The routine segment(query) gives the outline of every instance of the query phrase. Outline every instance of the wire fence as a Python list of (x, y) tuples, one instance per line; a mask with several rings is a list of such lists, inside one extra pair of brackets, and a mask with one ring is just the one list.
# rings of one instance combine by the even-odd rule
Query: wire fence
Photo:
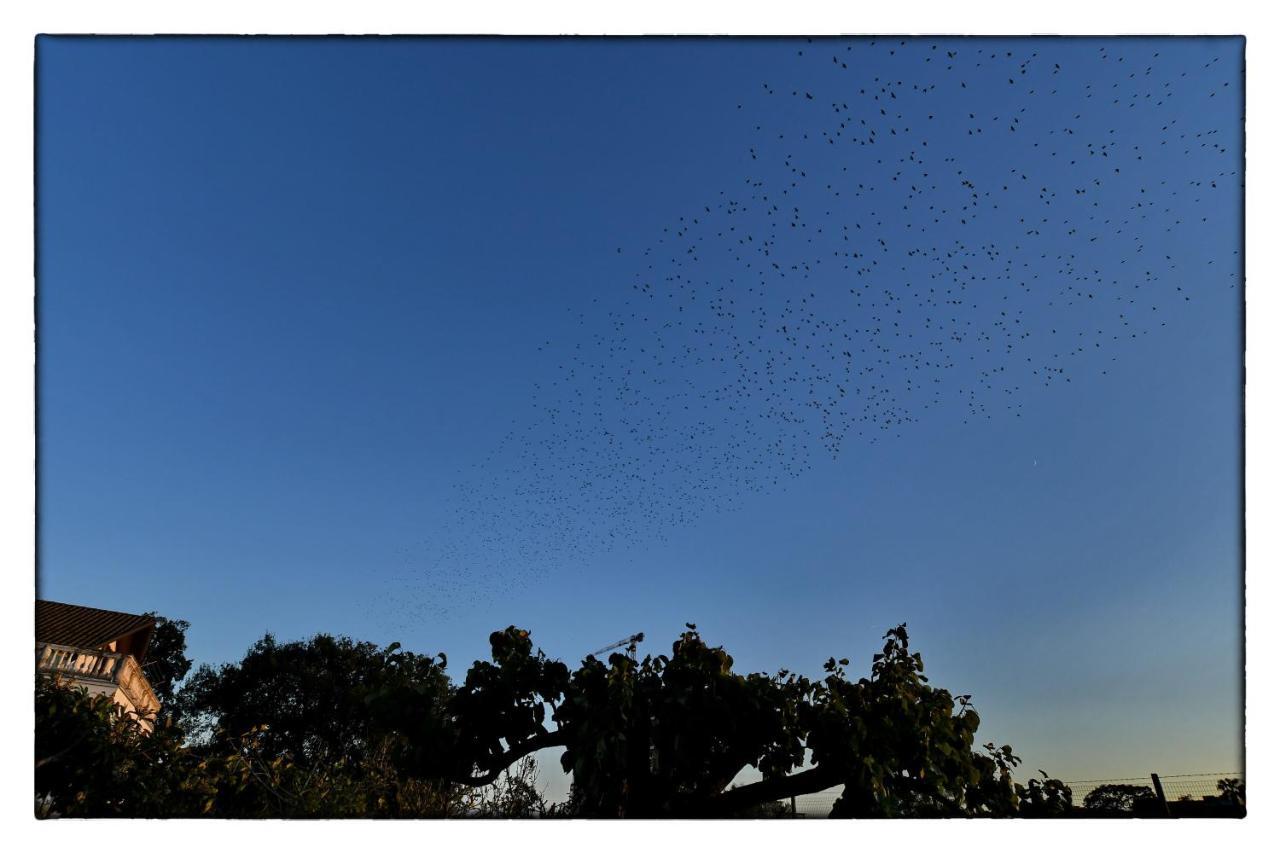
[[(1163, 814), (1160, 798), (1161, 793), (1171, 815), (1199, 816), (1207, 806), (1219, 807), (1225, 805), (1244, 807), (1244, 776), (1239, 770), (1161, 775), (1155, 774), (1133, 777), (1070, 781), (1066, 783), (1071, 789), (1073, 812), (1084, 815), (1126, 811), (1143, 815), (1142, 804), (1150, 804), (1145, 813)], [(794, 800), (779, 801), (779, 807), (787, 813), (792, 813), (794, 801), (794, 816), (798, 818), (827, 818), (835, 801), (842, 794), (841, 786), (819, 792), (797, 796)], [(1094, 797), (1089, 796), (1100, 789), (1106, 789)], [(1157, 778), (1161, 791), (1156, 790)]]
[[(825, 818), (829, 816), (835, 801), (842, 793), (841, 786), (823, 791), (795, 797), (796, 811), (795, 816), (810, 818)], [(790, 806), (789, 800), (786, 805)]]
[[(1083, 807), (1090, 794), (1100, 788), (1111, 786), (1125, 786), (1145, 789), (1154, 799), (1155, 793), (1152, 776), (1148, 774), (1144, 776), (1076, 781), (1065, 782), (1072, 792), (1072, 802), (1074, 807)], [(1197, 776), (1210, 776), (1213, 774), (1197, 774)], [(1160, 777), (1164, 780), (1171, 777)]]
[[(1149, 774), (1139, 777), (1086, 780), (1066, 783), (1072, 790), (1072, 799), (1075, 806), (1087, 806), (1091, 794), (1103, 787), (1129, 786), (1145, 790), (1151, 798), (1159, 799), (1160, 793), (1168, 803), (1201, 801), (1220, 798), (1225, 792), (1219, 784), (1225, 780), (1231, 780), (1243, 786), (1243, 774), (1238, 771), (1216, 771), (1178, 774)], [(1161, 791), (1156, 790), (1157, 778)]]
[(1171, 802), (1199, 800), (1221, 797), (1224, 793), (1218, 784), (1223, 780), (1233, 780), (1243, 785), (1243, 773), (1223, 773), (1221, 774), (1186, 774), (1174, 776), (1160, 776), (1161, 782), (1166, 799)]

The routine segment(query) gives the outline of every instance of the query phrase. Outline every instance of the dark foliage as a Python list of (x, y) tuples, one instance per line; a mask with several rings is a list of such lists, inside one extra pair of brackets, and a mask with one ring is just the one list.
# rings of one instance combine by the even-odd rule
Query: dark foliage
[(1157, 800), (1154, 790), (1149, 786), (1122, 784), (1110, 784), (1100, 786), (1092, 791), (1084, 798), (1083, 805), (1086, 810), (1093, 812), (1103, 812), (1124, 814), (1145, 813), (1151, 811)]
[(397, 643), (384, 650), (373, 644), (321, 634), (308, 640), (280, 644), (270, 633), (254, 644), (240, 662), (219, 667), (201, 666), (182, 689), (178, 701), (185, 722), (199, 744), (223, 743), (251, 730), (263, 756), (299, 762), (340, 761), (359, 763), (378, 745), (373, 721), (389, 704), (413, 709), (415, 715), (428, 716), (430, 707), (442, 701), (450, 688), (442, 664), (430, 657), (401, 651)]
[(38, 817), (155, 817), (199, 813), (201, 800), (212, 793), (213, 787), (200, 771), (200, 759), (182, 746), (181, 731), (165, 720), (149, 735), (136, 720), (104, 695), (91, 696), (87, 691), (52, 677), (37, 677), (35, 687), (35, 811)]
[(186, 632), (191, 625), (185, 620), (174, 620), (152, 613), (148, 613), (156, 618), (156, 628), (149, 645), (143, 669), (161, 705), (161, 714), (171, 712), (175, 707), (176, 686), (188, 675), (193, 663), (186, 655)]
[(1245, 784), (1242, 779), (1234, 778), (1219, 779), (1215, 786), (1219, 792), (1218, 799), (1225, 804), (1238, 807), (1242, 809), (1245, 807)]
[[(606, 664), (589, 657), (573, 676), (553, 715), (564, 746), (563, 767), (573, 774), (580, 813), (605, 816), (728, 816), (746, 813), (785, 797), (843, 785), (845, 790), (833, 809), (834, 816), (1014, 815), (1026, 804), (1028, 814), (1061, 814), (1070, 804), (1069, 790), (1056, 780), (1025, 787), (1011, 781), (1018, 759), (1008, 747), (986, 746), (981, 754), (972, 749), (979, 718), (968, 699), (928, 685), (920, 655), (910, 653), (904, 626), (888, 632), (883, 652), (874, 658), (871, 677), (850, 682), (845, 673), (846, 660), (826, 662), (827, 676), (818, 682), (785, 671), (774, 675), (733, 673), (733, 660), (723, 649), (706, 646), (692, 624), (666, 655), (637, 662), (617, 653)], [(730, 789), (733, 779), (748, 766), (761, 772), (761, 781)]]
[[(283, 645), (267, 634), (238, 663), (199, 669), (179, 690), (177, 715), (148, 737), (108, 702), (49, 682), (38, 685), (37, 796), (46, 813), (60, 815), (370, 817), (440, 816), (739, 817), (782, 814), (779, 799), (841, 786), (833, 816), (1057, 816), (1070, 811), (1071, 790), (1048, 777), (1020, 785), (1011, 778), (1019, 760), (1008, 746), (973, 748), (979, 719), (970, 699), (929, 685), (920, 654), (910, 652), (905, 627), (892, 629), (866, 678), (848, 679), (845, 660), (828, 659), (821, 680), (788, 673), (735, 673), (729, 653), (705, 643), (691, 624), (665, 656), (586, 658), (575, 671), (535, 650), (528, 632), (513, 627), (491, 634), (491, 661), (476, 661), (458, 686), (445, 675), (445, 660), (325, 635)], [(572, 797), (562, 806), (548, 808), (535, 786), (531, 754), (546, 747), (563, 747), (562, 768), (572, 775)], [(755, 768), (762, 779), (735, 788), (734, 781), (745, 768)]]

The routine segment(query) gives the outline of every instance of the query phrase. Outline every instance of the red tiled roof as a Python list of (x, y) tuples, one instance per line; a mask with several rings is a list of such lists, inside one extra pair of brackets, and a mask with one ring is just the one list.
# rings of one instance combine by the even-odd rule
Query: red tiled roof
[(93, 649), (141, 632), (146, 633), (137, 638), (136, 646), (143, 653), (134, 655), (140, 660), (155, 626), (155, 617), (146, 615), (139, 615), (50, 601), (36, 600), (36, 641)]

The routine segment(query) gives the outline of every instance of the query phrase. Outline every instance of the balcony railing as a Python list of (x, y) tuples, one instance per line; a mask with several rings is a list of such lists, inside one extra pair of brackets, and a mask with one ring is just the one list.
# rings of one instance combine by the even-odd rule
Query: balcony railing
[(147, 716), (158, 710), (160, 703), (137, 662), (132, 655), (39, 642), (36, 647), (36, 671), (63, 674), (77, 680), (84, 680), (116, 685), (123, 691), (140, 716)]

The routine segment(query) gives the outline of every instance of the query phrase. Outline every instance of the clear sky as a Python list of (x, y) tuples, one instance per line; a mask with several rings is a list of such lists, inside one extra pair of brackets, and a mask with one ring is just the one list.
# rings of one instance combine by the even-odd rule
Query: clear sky
[(570, 660), (638, 630), (662, 652), (688, 620), (731, 651), (740, 669), (817, 672), (830, 654), (866, 667), (884, 629), (905, 621), (935, 683), (975, 696), (985, 735), (1063, 779), (1241, 769), (1241, 187), (1243, 42), (1231, 39), (1131, 40), (259, 40), (43, 38), (38, 45), (39, 594), (45, 598), (187, 619), (197, 661), (234, 660), (266, 630), (288, 639), (326, 631), (448, 655), (457, 678), (497, 627), (526, 626), (547, 653)]

